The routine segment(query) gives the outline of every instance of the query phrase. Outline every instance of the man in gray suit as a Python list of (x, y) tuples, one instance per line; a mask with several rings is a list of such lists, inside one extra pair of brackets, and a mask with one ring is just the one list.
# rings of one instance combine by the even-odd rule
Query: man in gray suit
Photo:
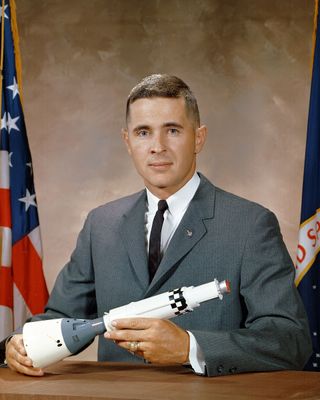
[[(69, 262), (59, 274), (44, 314), (34, 317), (33, 320), (63, 317), (94, 318), (113, 308), (178, 287), (203, 284), (214, 279), (231, 281), (232, 292), (221, 301), (208, 301), (194, 312), (176, 318), (174, 322), (147, 318), (128, 318), (113, 322), (115, 330), (99, 338), (98, 360), (143, 362), (191, 365), (195, 372), (211, 376), (244, 372), (302, 368), (310, 355), (311, 346), (305, 313), (294, 285), (294, 268), (284, 244), (275, 215), (263, 207), (226, 192), (212, 185), (203, 175), (196, 173), (196, 157), (204, 145), (207, 131), (200, 121), (196, 99), (186, 84), (178, 78), (166, 75), (152, 75), (141, 81), (131, 92), (127, 102), (127, 127), (123, 131), (123, 138), (136, 169), (143, 179), (146, 189), (140, 192), (107, 204), (90, 212), (78, 239), (76, 248)], [(6, 345), (6, 360), (11, 369), (30, 375), (42, 375), (43, 371), (32, 367), (32, 362), (26, 355), (21, 335), (15, 334)], [(153, 220), (159, 212), (164, 220), (161, 233), (161, 263), (148, 270), (149, 243), (153, 240)]]

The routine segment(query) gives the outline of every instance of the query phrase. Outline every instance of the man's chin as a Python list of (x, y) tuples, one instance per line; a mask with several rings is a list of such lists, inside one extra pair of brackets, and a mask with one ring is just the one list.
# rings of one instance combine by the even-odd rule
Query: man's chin
[(170, 186), (168, 183), (164, 182), (157, 182), (155, 183), (151, 183), (152, 186), (159, 189), (164, 189)]
[(144, 180), (145, 182), (146, 187), (150, 189), (148, 190), (157, 189), (162, 190), (170, 187), (172, 184), (170, 181), (162, 179), (159, 179), (155, 180)]

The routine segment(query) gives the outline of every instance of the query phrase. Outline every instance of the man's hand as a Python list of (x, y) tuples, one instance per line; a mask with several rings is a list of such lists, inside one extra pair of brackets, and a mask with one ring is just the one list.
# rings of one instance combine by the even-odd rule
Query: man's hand
[(36, 376), (41, 376), (45, 374), (41, 369), (32, 367), (32, 361), (27, 355), (23, 342), (23, 338), (21, 334), (18, 334), (13, 336), (6, 346), (6, 361), (9, 367), (13, 370), (27, 375)]
[(166, 364), (182, 364), (188, 361), (189, 351), (189, 336), (187, 332), (170, 321), (150, 318), (125, 318), (115, 320), (112, 324), (116, 329), (110, 332), (104, 334), (105, 338), (115, 341), (119, 346), (135, 353), (151, 363)]

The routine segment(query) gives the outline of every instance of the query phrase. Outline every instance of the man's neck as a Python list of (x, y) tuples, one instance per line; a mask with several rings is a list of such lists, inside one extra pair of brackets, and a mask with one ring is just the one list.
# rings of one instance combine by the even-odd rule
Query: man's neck
[(151, 190), (147, 187), (146, 187), (149, 194), (150, 194), (158, 200), (167, 200), (172, 197), (177, 197), (175, 196), (180, 194), (179, 193), (186, 190), (188, 191), (188, 187), (190, 187), (190, 190), (194, 190), (191, 188), (196, 187), (198, 187), (200, 182), (200, 178), (196, 172), (194, 172), (194, 173), (188, 181), (178, 189), (174, 191), (165, 191), (167, 192)]
[(156, 187), (146, 184), (146, 187), (150, 193), (151, 193), (160, 200), (166, 200), (171, 196), (178, 192), (184, 187), (189, 184), (189, 182), (193, 179), (196, 174), (196, 171), (194, 171), (191, 176), (190, 176), (179, 185), (173, 188), (171, 187)]

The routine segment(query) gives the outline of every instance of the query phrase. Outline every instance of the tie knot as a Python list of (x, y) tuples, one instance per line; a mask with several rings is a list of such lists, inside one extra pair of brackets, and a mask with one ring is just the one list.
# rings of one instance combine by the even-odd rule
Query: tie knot
[(158, 210), (162, 212), (163, 213), (168, 209), (168, 205), (166, 201), (167, 200), (160, 200), (158, 203)]

